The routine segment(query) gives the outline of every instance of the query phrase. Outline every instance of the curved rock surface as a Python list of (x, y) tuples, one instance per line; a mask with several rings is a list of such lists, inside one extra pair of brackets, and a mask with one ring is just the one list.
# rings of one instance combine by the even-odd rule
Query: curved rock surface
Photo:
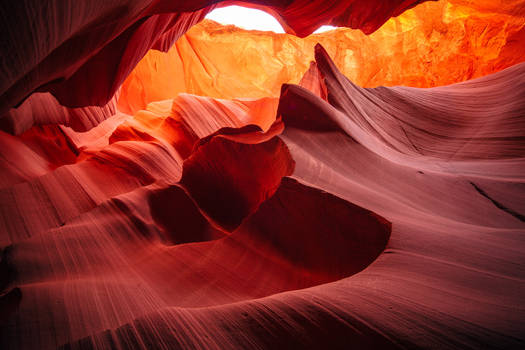
[[(522, 2), (454, 1), (422, 4), (385, 26), (397, 26), (393, 40), (401, 47), (422, 35), (431, 62), (435, 62), (444, 48), (429, 49), (438, 38), (457, 38), (456, 47), (465, 47), (428, 66), (433, 73), (422, 75), (424, 64), (411, 70), (406, 60), (380, 52), (369, 61), (392, 63), (366, 84), (346, 72), (340, 55), (308, 42), (319, 35), (306, 38), (304, 48), (292, 50), (296, 55), (311, 47), (314, 60), (300, 68), (285, 64), (299, 76), (274, 79), (268, 94), (250, 96), (257, 84), (233, 86), (221, 96), (197, 96), (186, 86), (174, 93), (157, 72), (146, 73), (159, 56), (150, 53), (115, 96), (122, 81), (150, 46), (165, 51), (173, 59), (169, 46), (215, 5), (203, 0), (189, 2), (113, 3), (93, 1), (66, 9), (48, 1), (40, 7), (29, 1), (1, 4), (2, 11), (34, 18), (34, 28), (1, 26), (23, 39), (31, 37), (38, 46), (12, 46), (13, 56), (2, 55), (2, 70), (7, 77), (1, 104), (10, 108), (38, 89), (16, 109), (6, 109), (0, 133), (0, 348), (11, 349), (348, 348), (371, 349), (520, 349), (525, 347), (525, 254), (525, 63), (521, 63), (524, 7)], [(299, 1), (255, 1), (249, 6), (264, 7), (285, 22), (289, 32), (304, 36), (321, 23), (344, 24), (369, 32), (418, 1), (378, 2), (341, 1), (326, 9), (321, 2)], [(333, 33), (334, 48), (342, 35), (353, 39), (363, 35), (343, 29)], [(415, 14), (429, 17), (408, 31), (402, 29)], [(458, 66), (444, 77), (440, 63), (458, 59)], [(39, 84), (64, 73), (68, 79), (41, 88)], [(381, 80), (422, 87), (376, 86)], [(467, 30), (469, 24), (486, 25), (483, 33)], [(142, 84), (143, 94), (132, 89), (134, 79)], [(46, 18), (57, 18), (56, 27), (44, 25)], [(408, 68), (394, 78), (390, 73), (400, 67)], [(225, 36), (246, 33), (226, 28)], [(301, 15), (316, 10), (317, 18)], [(176, 45), (188, 42), (189, 32)], [(498, 30), (495, 18), (506, 24)], [(231, 96), (238, 89), (248, 95)], [(214, 89), (202, 83), (202, 92)], [(282, 43), (295, 40), (283, 35)], [(458, 38), (458, 26), (466, 30)], [(378, 38), (388, 35), (380, 28)], [(80, 49), (65, 56), (73, 46)]]

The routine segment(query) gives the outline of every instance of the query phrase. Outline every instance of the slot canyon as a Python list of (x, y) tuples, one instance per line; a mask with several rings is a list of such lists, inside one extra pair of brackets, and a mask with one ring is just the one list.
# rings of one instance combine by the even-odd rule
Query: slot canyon
[[(0, 7), (0, 349), (525, 349), (525, 0), (240, 0), (4, 0)], [(241, 28), (216, 22), (206, 15), (231, 6), (239, 6), (269, 13), (286, 33)], [(318, 33), (320, 26), (334, 26)]]

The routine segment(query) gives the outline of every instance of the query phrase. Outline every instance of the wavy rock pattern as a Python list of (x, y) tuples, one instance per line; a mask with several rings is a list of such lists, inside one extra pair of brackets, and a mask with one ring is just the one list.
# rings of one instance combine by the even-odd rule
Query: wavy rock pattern
[[(0, 348), (11, 349), (346, 348), (374, 349), (459, 348), (519, 349), (524, 347), (525, 243), (525, 63), (516, 64), (522, 57), (509, 30), (497, 56), (475, 65), (480, 75), (511, 66), (495, 73), (464, 82), (470, 75), (460, 75), (456, 84), (426, 88), (404, 86), (363, 88), (342, 73), (323, 46), (315, 45), (314, 59), (296, 85), (282, 84), (279, 96), (220, 98), (182, 94), (150, 103), (131, 115), (118, 110), (115, 92), (136, 62), (151, 47), (164, 50), (211, 8), (207, 1), (137, 3), (90, 3), (71, 7), (66, 21), (53, 7), (32, 8), (25, 1), (0, 5), (4, 13), (31, 15), (47, 32), (35, 33), (36, 47), (8, 43), (14, 55), (1, 60), (7, 78), (1, 104), (10, 108), (53, 76), (67, 74), (67, 80), (50, 84), (37, 93), (3, 115), (0, 140)], [(322, 9), (322, 2), (264, 2), (294, 34), (305, 35), (320, 23), (346, 24), (368, 32), (417, 2), (338, 2), (312, 19), (299, 13)], [(499, 13), (518, 34), (524, 6), (518, 1), (495, 3), (456, 0), (452, 5), (473, 10), (486, 20)], [(35, 32), (17, 23), (20, 39)], [(120, 101), (133, 102), (125, 84)], [(15, 70), (11, 64), (24, 53), (28, 56)], [(58, 19), (54, 28), (41, 24), (50, 17)], [(62, 53), (77, 45), (82, 49), (66, 57)], [(151, 101), (146, 97), (125, 112)], [(98, 73), (100, 91), (92, 91)], [(103, 107), (90, 106), (95, 99)]]
[[(369, 265), (386, 246), (391, 228), (386, 220), (360, 207), (286, 177), (292, 173), (294, 163), (285, 144), (275, 135), (283, 131), (279, 121), (264, 134), (259, 127), (233, 128), (225, 126), (196, 142), (185, 161), (177, 152), (177, 144), (152, 132), (153, 137), (138, 128), (149, 125), (136, 123), (133, 132), (123, 132), (133, 127), (123, 122), (113, 133), (121, 136), (99, 149), (76, 150), (86, 154), (84, 159), (5, 189), (3, 195), (16, 201), (19, 205), (3, 208), (2, 218), (17, 217), (16, 221), (5, 221), (2, 282), (6, 291), (10, 289), (22, 295), (19, 308), (4, 329), (1, 338), (4, 347), (50, 348), (112, 328), (120, 327), (142, 316), (176, 307), (220, 306), (320, 284), (354, 274)], [(29, 338), (24, 335), (33, 332), (48, 334), (39, 338)], [(139, 346), (124, 340), (116, 340), (123, 346)], [(180, 129), (188, 128), (189, 121), (173, 126)], [(35, 314), (35, 303), (47, 311)], [(74, 317), (80, 322), (63, 328)], [(37, 212), (19, 210), (30, 207), (38, 208)], [(318, 215), (319, 206), (325, 208), (326, 214)], [(196, 96), (192, 104), (204, 101)], [(221, 124), (220, 114), (212, 115)], [(139, 140), (135, 135), (149, 135)], [(197, 134), (192, 130), (185, 130), (187, 134)]]
[[(80, 154), (76, 162), (5, 184), (1, 203), (16, 202), (17, 206), (2, 207), (2, 215), (4, 228), (2, 264), (5, 305), (20, 303), (16, 312), (4, 306), (3, 311), (12, 313), (0, 337), (6, 348), (50, 348), (68, 343), (67, 348), (124, 348), (321, 346), (400, 347), (519, 347), (523, 340), (520, 320), (525, 316), (518, 306), (524, 290), (523, 273), (523, 157), (522, 119), (525, 65), (519, 65), (484, 78), (435, 89), (400, 88), (361, 89), (342, 76), (321, 46), (316, 48), (316, 61), (303, 81), (305, 87), (284, 85), (278, 108), (279, 120), (264, 133), (258, 126), (239, 127), (240, 121), (232, 119), (240, 104), (215, 99), (216, 110), (206, 107), (212, 100), (185, 94), (185, 104), (176, 101), (154, 104), (131, 120), (121, 120), (103, 146), (81, 147), (70, 129), (60, 135)], [(491, 96), (501, 102), (491, 110), (483, 106)], [(208, 130), (199, 121), (207, 110)], [(247, 104), (275, 103), (271, 99)], [(112, 128), (102, 124), (92, 130)]]

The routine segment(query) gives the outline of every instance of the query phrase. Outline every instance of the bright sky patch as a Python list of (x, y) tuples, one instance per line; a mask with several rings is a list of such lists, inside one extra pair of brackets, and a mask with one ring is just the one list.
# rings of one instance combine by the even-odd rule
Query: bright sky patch
[[(270, 31), (277, 33), (285, 33), (280, 23), (271, 15), (263, 11), (239, 6), (229, 6), (227, 7), (218, 8), (207, 14), (206, 18), (213, 20), (224, 25), (234, 25), (240, 28), (249, 30)], [(336, 28), (332, 26), (322, 26), (314, 32), (319, 33), (334, 29)]]

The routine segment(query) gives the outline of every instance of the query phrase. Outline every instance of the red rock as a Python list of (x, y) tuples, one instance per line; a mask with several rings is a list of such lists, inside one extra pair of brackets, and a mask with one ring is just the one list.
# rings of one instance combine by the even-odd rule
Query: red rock
[(239, 226), (244, 219), (257, 210), (260, 205), (274, 194), (278, 187), (283, 176), (292, 175), (294, 164), (284, 143), (276, 136), (268, 140), (257, 140), (257, 136), (252, 134), (251, 138), (236, 138), (232, 140), (231, 136), (224, 137), (220, 134), (211, 138), (199, 146), (189, 158), (184, 162), (181, 183), (189, 192), (203, 211), (207, 213), (211, 220), (228, 230), (232, 231)]
[[(116, 111), (114, 93), (142, 54), (151, 47), (164, 50), (209, 9), (205, 1), (186, 2), (122, 3), (88, 2), (68, 8), (27, 2), (1, 4), (2, 13), (14, 14), (0, 28), (11, 33), (6, 46), (13, 54), (0, 56), (6, 94), (2, 92), (3, 126), (18, 137), (0, 130), (0, 349), (52, 349), (303, 348), (348, 348), (371, 349), (410, 348), (520, 348), (525, 344), (522, 301), (524, 293), (525, 170), (525, 65), (521, 56), (519, 19), (524, 16), (522, 1), (497, 2), (456, 0), (438, 4), (443, 11), (419, 25), (426, 38), (459, 38), (452, 48), (474, 41), (467, 51), (454, 51), (443, 61), (434, 62), (442, 47), (432, 56), (432, 67), (458, 59), (458, 65), (449, 71), (456, 83), (425, 88), (399, 86), (362, 87), (319, 45), (314, 49), (315, 63), (305, 65), (303, 78), (284, 84), (268, 96), (198, 96), (187, 93), (130, 91), (132, 84), (125, 85)], [(416, 2), (336, 2), (327, 10), (323, 2), (274, 2), (264, 2), (300, 35), (322, 22), (343, 23), (368, 31)], [(6, 111), (45, 83), (63, 75), (69, 79), (40, 87), (55, 94), (32, 94), (18, 109)], [(415, 81), (404, 56), (390, 65), (408, 67), (398, 75), (405, 82)], [(417, 38), (419, 34), (401, 34), (406, 17), (389, 23), (401, 26), (396, 38)], [(456, 37), (458, 25), (467, 28), (468, 36)], [(465, 73), (461, 62), (471, 62), (473, 71)], [(423, 6), (407, 14), (426, 13), (430, 7)], [(79, 103), (76, 109), (58, 104), (65, 101)], [(142, 79), (144, 71), (136, 71), (132, 79)], [(157, 80), (142, 80), (144, 89)], [(452, 22), (443, 13), (458, 15)]]

